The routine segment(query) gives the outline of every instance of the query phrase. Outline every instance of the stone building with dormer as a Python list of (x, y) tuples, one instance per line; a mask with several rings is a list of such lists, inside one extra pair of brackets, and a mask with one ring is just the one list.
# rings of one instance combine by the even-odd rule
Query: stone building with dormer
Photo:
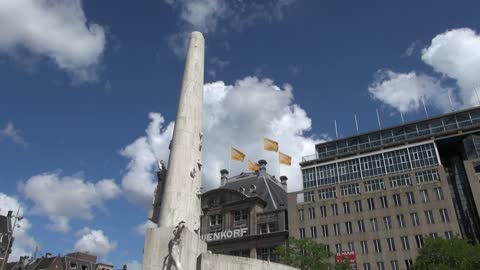
[(214, 253), (254, 258), (277, 262), (278, 258), (274, 254), (274, 248), (284, 244), (288, 237), (287, 204), (287, 178), (283, 176), (278, 179), (274, 176), (267, 173), (265, 160), (259, 160), (260, 171), (239, 174), (230, 178), (227, 170), (221, 170), (221, 184), (219, 188), (211, 190), (202, 194), (201, 236), (207, 242), (208, 250)]

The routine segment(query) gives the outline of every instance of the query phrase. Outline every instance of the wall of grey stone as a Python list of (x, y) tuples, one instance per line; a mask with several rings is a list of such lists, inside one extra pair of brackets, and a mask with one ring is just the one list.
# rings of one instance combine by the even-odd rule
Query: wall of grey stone
[(197, 266), (197, 270), (297, 270), (299, 269), (288, 266), (256, 259), (233, 256), (223, 255), (219, 254), (203, 253), (198, 258)]

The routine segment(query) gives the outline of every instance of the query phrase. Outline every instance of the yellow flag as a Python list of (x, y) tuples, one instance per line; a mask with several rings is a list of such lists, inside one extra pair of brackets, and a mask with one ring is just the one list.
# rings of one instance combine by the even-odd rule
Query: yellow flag
[(265, 138), (263, 139), (264, 143), (264, 150), (270, 151), (274, 151), (277, 152), (279, 147), (278, 144), (278, 142)]
[(248, 170), (251, 171), (259, 171), (260, 169), (260, 168), (259, 164), (250, 160), (248, 160)]
[(237, 160), (243, 162), (245, 157), (245, 154), (242, 152), (232, 147), (231, 148), (231, 159), (233, 160)]
[(292, 161), (292, 157), (281, 152), (279, 152), (279, 163), (282, 164), (288, 165), (290, 166)]

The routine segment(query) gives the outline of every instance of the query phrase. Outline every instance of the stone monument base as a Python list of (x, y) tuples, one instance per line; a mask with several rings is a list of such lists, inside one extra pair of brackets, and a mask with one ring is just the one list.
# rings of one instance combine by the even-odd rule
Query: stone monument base
[[(200, 236), (192, 232), (186, 227), (181, 230), (179, 239), (175, 239), (175, 233), (179, 226), (175, 227), (171, 227), (151, 228), (147, 229), (145, 237), (144, 255), (143, 259), (142, 270), (192, 270), (197, 269), (197, 258), (203, 253), (207, 253), (207, 244), (199, 238)], [(181, 268), (177, 267), (177, 263), (181, 264)]]
[(207, 253), (204, 253), (199, 256), (196, 270), (297, 270), (299, 269), (288, 266), (276, 263), (274, 263), (257, 259), (233, 256)]

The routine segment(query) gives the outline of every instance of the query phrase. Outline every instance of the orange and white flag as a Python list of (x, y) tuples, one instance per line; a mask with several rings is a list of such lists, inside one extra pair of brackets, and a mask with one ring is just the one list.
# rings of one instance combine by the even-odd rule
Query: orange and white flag
[(232, 147), (231, 148), (231, 159), (233, 160), (237, 160), (243, 162), (245, 157), (245, 154), (239, 150)]
[(292, 157), (281, 152), (279, 152), (279, 163), (282, 164), (286, 165), (291, 166), (292, 161)]
[(250, 160), (248, 160), (248, 170), (251, 171), (259, 171), (260, 169), (260, 165), (257, 163)]
[(278, 152), (279, 146), (278, 142), (271, 140), (267, 138), (264, 138), (263, 140), (264, 146), (264, 150)]

